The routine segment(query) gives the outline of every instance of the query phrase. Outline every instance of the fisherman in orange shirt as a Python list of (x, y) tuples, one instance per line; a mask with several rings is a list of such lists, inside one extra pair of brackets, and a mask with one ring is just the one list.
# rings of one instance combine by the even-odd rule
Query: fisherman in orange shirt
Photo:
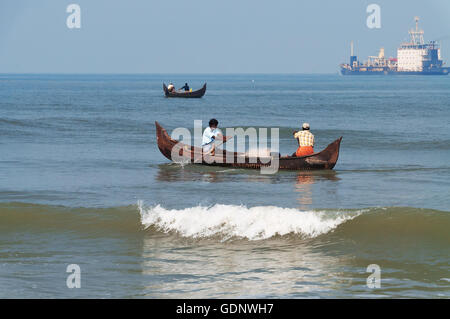
[(294, 138), (298, 139), (299, 146), (297, 150), (292, 156), (300, 157), (310, 155), (314, 153), (314, 148), (313, 150), (314, 142), (314, 135), (309, 131), (310, 127), (309, 123), (303, 123), (302, 127), (302, 131), (295, 131), (293, 132)]

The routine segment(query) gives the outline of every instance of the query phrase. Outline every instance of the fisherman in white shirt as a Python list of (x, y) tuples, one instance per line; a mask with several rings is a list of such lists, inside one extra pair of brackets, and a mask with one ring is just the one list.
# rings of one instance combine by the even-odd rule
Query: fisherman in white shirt
[(203, 152), (204, 156), (209, 154), (213, 156), (215, 155), (215, 145), (214, 143), (216, 139), (221, 141), (226, 142), (230, 137), (223, 136), (221, 130), (217, 128), (218, 126), (218, 121), (215, 119), (211, 119), (209, 122), (209, 127), (207, 127), (204, 131), (202, 139), (202, 144)]

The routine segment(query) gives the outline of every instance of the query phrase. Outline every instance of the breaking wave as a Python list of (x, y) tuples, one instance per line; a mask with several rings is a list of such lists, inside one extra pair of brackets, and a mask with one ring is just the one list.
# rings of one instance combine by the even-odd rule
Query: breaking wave
[(175, 232), (185, 237), (200, 238), (218, 236), (224, 240), (231, 238), (245, 238), (251, 240), (267, 239), (276, 236), (282, 236), (290, 234), (297, 234), (304, 238), (313, 238), (331, 231), (341, 224), (359, 215), (362, 211), (352, 212), (302, 211), (291, 208), (284, 208), (273, 206), (262, 206), (248, 208), (244, 206), (216, 204), (210, 207), (197, 206), (179, 210), (175, 209), (166, 209), (160, 205), (146, 208), (139, 202), (139, 207), (142, 223), (146, 228), (153, 227), (160, 231), (167, 232)]
[(0, 233), (35, 232), (51, 232), (78, 233), (92, 237), (103, 236), (120, 237), (139, 234), (148, 236), (165, 234), (197, 239), (208, 238), (221, 241), (237, 239), (254, 240), (263, 240), (280, 237), (300, 240), (326, 238), (331, 241), (346, 239), (358, 242), (386, 240), (395, 243), (399, 240), (437, 242), (439, 246), (450, 245), (450, 212), (409, 207), (393, 207), (358, 209), (334, 209), (305, 211), (293, 208), (285, 208), (274, 206), (262, 206), (250, 207), (235, 205), (217, 204), (209, 207), (197, 206), (180, 209), (169, 209), (159, 205), (147, 206), (140, 202), (136, 205), (105, 208), (76, 208), (60, 206), (12, 202), (0, 204)]

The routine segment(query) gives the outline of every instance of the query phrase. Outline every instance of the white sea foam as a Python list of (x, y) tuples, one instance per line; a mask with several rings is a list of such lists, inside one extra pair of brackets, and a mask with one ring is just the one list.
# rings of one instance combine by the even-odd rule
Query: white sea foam
[(206, 237), (219, 236), (224, 240), (235, 237), (246, 238), (250, 240), (266, 239), (278, 235), (296, 234), (304, 238), (312, 238), (331, 231), (344, 222), (357, 216), (359, 212), (337, 212), (333, 213), (312, 211), (302, 211), (297, 209), (272, 206), (262, 206), (248, 208), (244, 206), (217, 204), (211, 207), (197, 206), (178, 210), (174, 209), (165, 209), (159, 205), (152, 207), (144, 207), (141, 201), (138, 205), (141, 215), (141, 221), (145, 228), (152, 226), (163, 232), (176, 232), (185, 237), (200, 238)]

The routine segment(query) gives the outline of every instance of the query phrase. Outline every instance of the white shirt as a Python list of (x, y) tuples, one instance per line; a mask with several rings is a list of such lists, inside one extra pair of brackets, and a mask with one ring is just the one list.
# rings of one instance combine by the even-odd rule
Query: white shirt
[(213, 143), (215, 140), (215, 136), (216, 138), (218, 134), (222, 134), (220, 129), (217, 128), (213, 129), (209, 128), (211, 127), (207, 127), (204, 131), (202, 139), (202, 146), (204, 146)]

